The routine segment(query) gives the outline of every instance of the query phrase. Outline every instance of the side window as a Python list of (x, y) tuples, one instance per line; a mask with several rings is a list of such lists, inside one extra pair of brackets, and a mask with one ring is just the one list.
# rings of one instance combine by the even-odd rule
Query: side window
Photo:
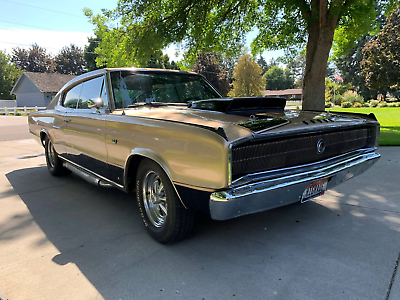
[(64, 107), (71, 108), (76, 108), (82, 87), (82, 84), (79, 84), (67, 92), (63, 104)]
[(78, 109), (86, 109), (91, 108), (91, 106), (95, 104), (95, 100), (101, 96), (101, 90), (103, 82), (103, 76), (101, 77), (95, 78), (87, 81), (83, 83), (83, 87), (79, 98)]

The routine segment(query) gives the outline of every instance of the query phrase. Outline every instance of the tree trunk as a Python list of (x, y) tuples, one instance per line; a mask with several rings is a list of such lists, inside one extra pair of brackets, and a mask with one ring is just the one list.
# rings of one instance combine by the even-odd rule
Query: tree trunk
[(314, 6), (315, 10), (311, 12), (319, 15), (312, 24), (308, 25), (308, 37), (306, 55), (306, 67), (303, 81), (302, 100), (302, 109), (305, 110), (325, 111), (325, 74), (330, 51), (332, 46), (334, 33), (338, 20), (338, 16), (329, 16), (329, 12), (327, 9), (327, 1), (320, 1), (314, 1), (319, 4)]

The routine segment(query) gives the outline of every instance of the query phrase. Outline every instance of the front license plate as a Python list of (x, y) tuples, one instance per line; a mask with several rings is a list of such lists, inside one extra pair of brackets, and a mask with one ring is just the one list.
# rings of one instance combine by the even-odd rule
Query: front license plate
[(307, 202), (307, 201), (311, 199), (319, 196), (324, 194), (327, 188), (328, 179), (324, 179), (316, 182), (311, 183), (305, 190), (302, 195), (301, 199), (301, 203)]

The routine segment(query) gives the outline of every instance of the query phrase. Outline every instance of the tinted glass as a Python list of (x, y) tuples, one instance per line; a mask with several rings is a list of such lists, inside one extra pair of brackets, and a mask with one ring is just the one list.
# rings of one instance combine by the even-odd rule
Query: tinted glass
[(67, 93), (64, 100), (63, 106), (65, 107), (72, 108), (76, 108), (82, 87), (82, 84), (79, 84), (67, 92)]
[(78, 106), (79, 109), (86, 109), (91, 108), (91, 106), (95, 104), (96, 99), (100, 98), (101, 93), (101, 89), (103, 82), (103, 77), (99, 77), (90, 80), (83, 83), (83, 87), (82, 90), (80, 94)]
[(161, 102), (164, 103), (186, 103), (190, 101), (217, 98), (222, 98), (201, 76), (188, 74), (157, 72), (143, 72), (118, 71), (111, 73), (112, 87), (114, 95), (114, 99), (116, 108), (121, 108), (128, 107), (137, 103)]

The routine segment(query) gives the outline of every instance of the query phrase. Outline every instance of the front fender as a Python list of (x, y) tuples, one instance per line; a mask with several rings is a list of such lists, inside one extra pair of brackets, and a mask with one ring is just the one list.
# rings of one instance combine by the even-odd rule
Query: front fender
[[(128, 186), (129, 173), (129, 169), (131, 160), (136, 158), (137, 157), (146, 158), (151, 160), (157, 163), (163, 170), (166, 174), (175, 190), (176, 193), (182, 204), (185, 208), (187, 208), (185, 204), (183, 202), (175, 186), (175, 185), (170, 176), (170, 169), (166, 162), (155, 152), (149, 149), (140, 148), (136, 148), (131, 151), (130, 154), (125, 163), (124, 172), (124, 185), (126, 190), (129, 185)], [(137, 169), (134, 170), (137, 171)]]

